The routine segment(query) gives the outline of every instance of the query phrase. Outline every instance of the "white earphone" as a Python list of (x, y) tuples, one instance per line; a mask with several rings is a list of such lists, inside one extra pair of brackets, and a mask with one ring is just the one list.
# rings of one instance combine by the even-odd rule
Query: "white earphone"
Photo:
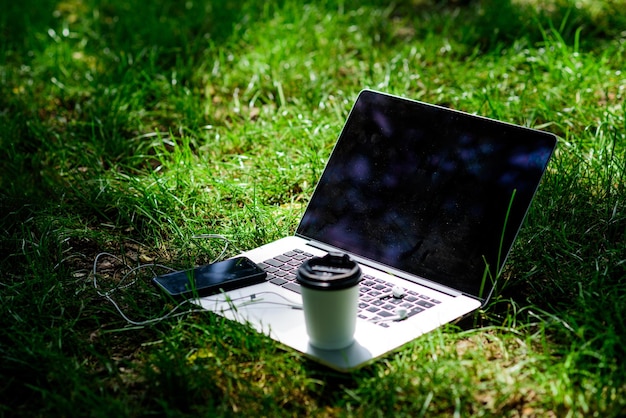
[(403, 307), (398, 307), (395, 312), (397, 316), (397, 319), (400, 320), (405, 319), (408, 315), (408, 311), (407, 309)]
[(407, 309), (403, 307), (399, 307), (394, 311), (395, 315), (396, 316), (384, 317), (383, 318), (377, 317), (369, 319), (370, 322), (378, 323), (382, 322), (395, 321), (399, 321), (403, 320), (407, 318), (409, 313)]
[(402, 287), (398, 286), (394, 286), (391, 290), (392, 291), (383, 294), (379, 296), (379, 299), (385, 299), (391, 297), (395, 298), (396, 299), (400, 299), (405, 296), (405, 291)]

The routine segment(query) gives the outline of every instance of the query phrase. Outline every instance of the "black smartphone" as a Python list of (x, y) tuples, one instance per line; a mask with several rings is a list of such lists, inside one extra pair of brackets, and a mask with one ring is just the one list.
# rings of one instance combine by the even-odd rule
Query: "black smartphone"
[(188, 270), (178, 271), (155, 277), (152, 280), (154, 284), (168, 294), (178, 299), (194, 297), (201, 297), (239, 288), (263, 282), (268, 274), (254, 262), (246, 257), (233, 258)]

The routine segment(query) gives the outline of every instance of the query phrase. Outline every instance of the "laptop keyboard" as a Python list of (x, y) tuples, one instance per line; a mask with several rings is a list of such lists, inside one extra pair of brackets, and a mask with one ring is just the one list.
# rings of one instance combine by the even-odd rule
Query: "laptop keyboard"
[[(358, 317), (372, 322), (386, 328), (390, 326), (395, 322), (411, 317), (441, 303), (439, 300), (423, 295), (411, 290), (404, 290), (380, 278), (365, 274), (360, 283), (360, 292)], [(299, 249), (294, 249), (258, 264), (267, 272), (267, 280), (271, 283), (301, 294), (300, 286), (296, 280), (296, 271), (304, 261), (314, 257), (314, 255)]]

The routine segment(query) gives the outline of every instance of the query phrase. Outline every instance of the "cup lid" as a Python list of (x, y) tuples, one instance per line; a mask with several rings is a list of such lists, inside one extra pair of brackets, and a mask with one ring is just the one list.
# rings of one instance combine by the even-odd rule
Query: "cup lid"
[(350, 259), (347, 254), (331, 252), (322, 257), (314, 257), (304, 262), (299, 268), (296, 275), (298, 283), (303, 286), (314, 289), (333, 290), (338, 290), (351, 287), (359, 283), (361, 279), (361, 270), (357, 263)]

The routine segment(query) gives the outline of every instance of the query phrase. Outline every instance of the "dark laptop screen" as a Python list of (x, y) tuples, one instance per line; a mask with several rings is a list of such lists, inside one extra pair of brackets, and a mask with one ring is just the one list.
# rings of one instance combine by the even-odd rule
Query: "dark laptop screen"
[(501, 268), (523, 220), (556, 143), (554, 135), (438, 107), (366, 90), (361, 93), (351, 112), (296, 233), (475, 296), (487, 297), (491, 288), (490, 279), (483, 294), (479, 295), (486, 265), (490, 266), (491, 278)]

